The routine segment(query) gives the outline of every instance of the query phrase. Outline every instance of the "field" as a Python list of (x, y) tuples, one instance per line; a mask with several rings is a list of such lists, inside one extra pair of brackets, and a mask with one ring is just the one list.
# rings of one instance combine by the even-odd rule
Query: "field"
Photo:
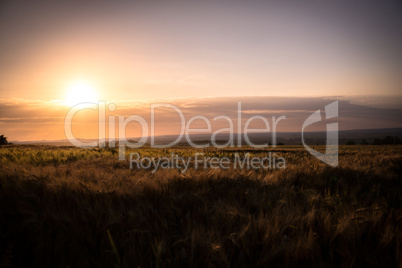
[(0, 266), (67, 267), (99, 266), (104, 267), (203, 267), (207, 266), (220, 267), (269, 266), (363, 266), (400, 267), (402, 263), (402, 146), (340, 146), (339, 167), (333, 168), (314, 158), (302, 146), (282, 146), (260, 150), (247, 148), (219, 150), (211, 149), (197, 151), (188, 147), (161, 149), (144, 148), (127, 152), (137, 152), (143, 157), (168, 157), (172, 152), (184, 156), (192, 156), (197, 152), (210, 156), (234, 158), (236, 154), (264, 157), (270, 152), (286, 159), (286, 169), (196, 169), (191, 165), (186, 172), (176, 169), (129, 169), (129, 160), (119, 161), (117, 149), (83, 149), (67, 147), (7, 145), (0, 148)]

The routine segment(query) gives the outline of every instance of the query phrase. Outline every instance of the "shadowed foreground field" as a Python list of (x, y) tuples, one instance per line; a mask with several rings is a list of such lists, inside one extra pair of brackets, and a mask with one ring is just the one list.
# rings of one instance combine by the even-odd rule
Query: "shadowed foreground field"
[[(156, 267), (177, 266), (188, 267), (265, 266), (269, 265), (362, 266), (399, 267), (402, 263), (402, 175), (402, 146), (345, 146), (340, 148), (339, 167), (332, 168), (313, 158), (301, 147), (280, 146), (270, 151), (286, 158), (286, 170), (241, 170), (191, 169), (182, 174), (177, 170), (160, 170), (154, 173), (148, 170), (130, 170), (128, 161), (119, 161), (115, 150), (66, 148), (38, 146), (11, 146), (0, 146), (0, 266), (73, 267), (93, 266), (114, 267)], [(163, 156), (173, 152), (183, 155), (193, 155), (195, 150), (183, 147), (166, 150), (139, 149), (141, 155)], [(205, 155), (233, 157), (233, 150), (206, 150)], [(242, 148), (239, 153), (249, 150), (251, 155), (265, 156), (269, 150), (253, 150)]]

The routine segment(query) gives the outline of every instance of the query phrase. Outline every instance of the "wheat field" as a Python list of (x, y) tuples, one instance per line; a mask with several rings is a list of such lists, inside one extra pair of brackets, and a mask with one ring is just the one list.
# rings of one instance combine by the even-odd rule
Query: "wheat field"
[(7, 145), (0, 148), (0, 267), (188, 267), (301, 266), (322, 266), (333, 267), (368, 266), (397, 267), (402, 265), (402, 146), (341, 146), (339, 150), (339, 167), (332, 168), (312, 157), (302, 146), (282, 146), (264, 149), (241, 148), (196, 150), (189, 147), (179, 147), (164, 149), (142, 148), (137, 150), (129, 149), (126, 153), (135, 152), (144, 157), (163, 157), (173, 153), (190, 156), (197, 152), (209, 156), (233, 158), (236, 153), (243, 155), (263, 156), (270, 152), (286, 159), (286, 169), (196, 169), (191, 165), (186, 172), (176, 169), (161, 169), (155, 172), (150, 169), (129, 168), (129, 160), (119, 161), (117, 149), (81, 148), (25, 145)]

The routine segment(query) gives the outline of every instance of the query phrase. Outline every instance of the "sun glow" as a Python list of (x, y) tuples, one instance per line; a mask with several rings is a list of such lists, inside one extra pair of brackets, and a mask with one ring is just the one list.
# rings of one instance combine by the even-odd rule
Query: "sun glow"
[(76, 81), (71, 84), (68, 88), (65, 95), (64, 100), (64, 104), (70, 106), (72, 106), (80, 103), (87, 102), (97, 103), (99, 98), (97, 93), (93, 86), (89, 83), (85, 81)]

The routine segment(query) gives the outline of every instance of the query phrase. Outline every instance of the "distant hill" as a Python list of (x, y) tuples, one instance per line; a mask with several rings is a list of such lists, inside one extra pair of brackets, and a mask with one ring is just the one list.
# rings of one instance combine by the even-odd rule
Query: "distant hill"
[[(389, 128), (387, 129), (370, 129), (348, 130), (339, 131), (339, 144), (341, 145), (353, 141), (357, 144), (360, 144), (365, 141), (371, 144), (377, 139), (383, 139), (388, 136), (395, 137), (402, 139), (402, 128)], [(302, 144), (301, 137), (301, 133), (297, 132), (277, 132), (277, 144), (282, 143), (288, 145), (297, 145)], [(326, 132), (322, 131), (323, 132), (305, 132), (304, 135), (306, 143), (312, 145), (322, 145), (326, 143)], [(28, 141), (10, 141), (15, 144), (35, 144), (44, 145), (67, 146), (73, 146), (66, 138), (62, 140), (50, 140)], [(249, 133), (248, 136), (251, 142), (255, 144), (268, 144), (272, 143), (272, 133)], [(204, 144), (209, 142), (211, 138), (211, 134), (190, 134), (191, 141), (197, 144)], [(173, 135), (164, 135), (160, 136), (155, 136), (155, 144), (167, 144), (177, 139), (177, 136)], [(221, 133), (215, 136), (217, 144), (223, 144), (227, 142), (230, 137), (228, 133)], [(97, 139), (78, 139), (79, 141), (87, 143), (97, 141)], [(189, 145), (184, 136), (177, 145)], [(233, 134), (235, 144), (237, 144), (238, 133)], [(138, 137), (128, 138), (133, 142), (140, 139)], [(245, 145), (246, 141), (242, 137), (242, 144)]]

